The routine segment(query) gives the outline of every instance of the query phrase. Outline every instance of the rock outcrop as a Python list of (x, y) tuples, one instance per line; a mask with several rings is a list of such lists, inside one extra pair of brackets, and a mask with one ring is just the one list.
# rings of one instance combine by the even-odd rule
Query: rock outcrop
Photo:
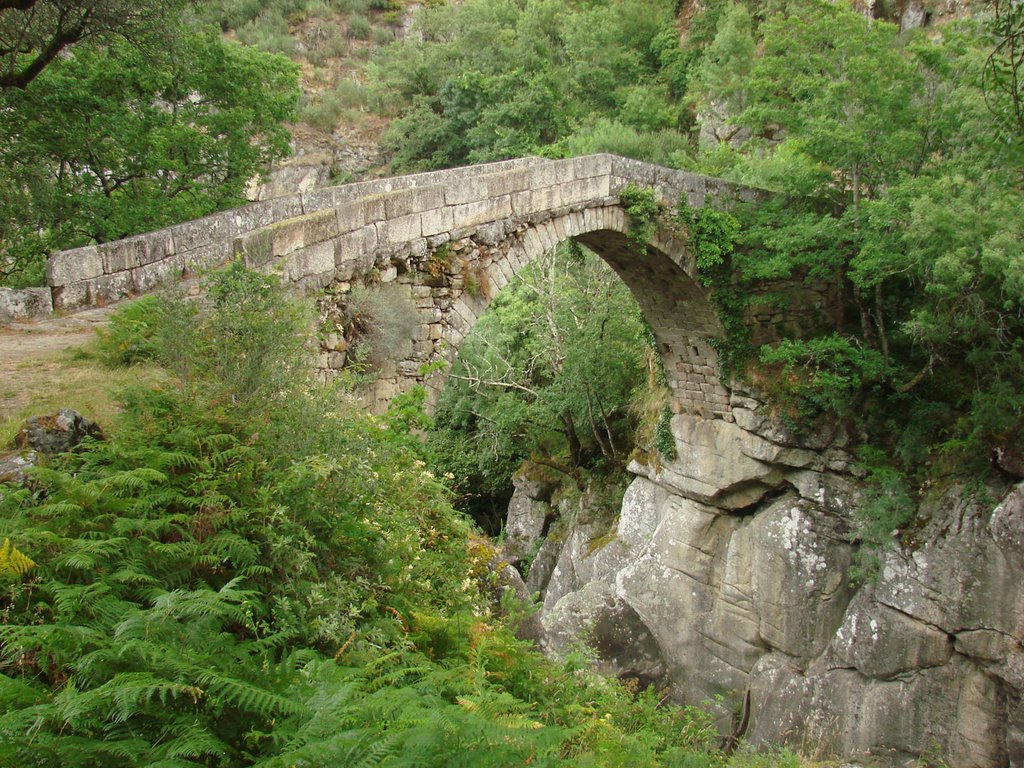
[(962, 768), (1024, 766), (1024, 583), (1024, 484), (994, 486), (981, 493), (955, 487), (933, 494), (919, 517), (929, 522), (885, 554), (876, 580), (857, 584), (850, 576), (857, 550), (851, 525), (858, 498), (842, 429), (797, 436), (766, 419), (754, 399), (733, 396), (734, 423), (676, 416), (672, 423), (679, 459), (658, 469), (637, 464), (613, 532), (584, 520), (541, 543), (538, 554), (556, 563), (542, 584), (543, 621), (551, 651), (564, 654), (585, 641), (610, 672), (667, 688), (676, 701), (710, 706), (724, 735), (737, 731), (752, 745), (787, 744), (818, 757), (870, 758), (898, 766), (930, 755)]
[(70, 451), (87, 438), (102, 439), (102, 431), (98, 425), (73, 409), (60, 409), (56, 414), (29, 418), (15, 436), (9, 452), (0, 453), (0, 484), (20, 485), (25, 479), (27, 470), (39, 463), (40, 458)]

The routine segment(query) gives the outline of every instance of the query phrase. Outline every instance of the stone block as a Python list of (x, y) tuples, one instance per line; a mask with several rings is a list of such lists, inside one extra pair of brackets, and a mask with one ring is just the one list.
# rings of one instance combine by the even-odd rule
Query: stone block
[(15, 289), (0, 287), (0, 324), (8, 323), (12, 321), (44, 317), (52, 314), (53, 309), (51, 289), (46, 287)]
[(347, 280), (362, 276), (373, 264), (377, 241), (377, 230), (375, 225), (368, 225), (360, 230), (355, 231), (334, 239), (334, 262), (338, 279)]
[(233, 240), (223, 240), (190, 251), (186, 253), (176, 254), (186, 274), (195, 275), (199, 270), (224, 264), (231, 260), (234, 255)]
[(325, 210), (309, 214), (303, 217), (303, 239), (305, 246), (326, 241), (339, 234), (338, 221), (335, 211)]
[(454, 212), (451, 207), (443, 207), (421, 213), (421, 234), (425, 237), (429, 237), (446, 233), (452, 229), (453, 225), (453, 216)]
[(318, 243), (295, 252), (293, 256), (295, 263), (295, 273), (292, 280), (308, 277), (330, 274), (333, 279), (335, 268), (335, 250), (333, 242), (327, 241)]
[(395, 219), (418, 213), (443, 207), (445, 203), (445, 195), (443, 190), (440, 186), (415, 187), (414, 188), (391, 193), (384, 198), (385, 213), (388, 219)]
[(163, 229), (145, 236), (147, 241), (145, 250), (140, 255), (140, 266), (156, 262), (172, 256), (176, 253), (174, 240), (168, 229)]
[(170, 227), (165, 231), (171, 237), (176, 252), (183, 252), (207, 245), (213, 242), (213, 236), (212, 229), (206, 225), (206, 221), (214, 217), (208, 217), (195, 221), (187, 222)]
[(157, 288), (160, 284), (180, 279), (184, 268), (184, 256), (171, 256), (158, 261), (138, 267), (131, 272), (134, 293), (139, 294), (145, 293)]
[(96, 246), (86, 246), (80, 248), (59, 252), (49, 257), (46, 268), (46, 276), (47, 284), (51, 286), (65, 285), (97, 277), (103, 274), (103, 262)]
[(233, 251), (234, 255), (241, 258), (246, 266), (257, 269), (266, 265), (274, 258), (273, 249), (273, 232), (268, 228), (258, 229), (235, 238), (233, 242)]
[(512, 213), (510, 196), (504, 196), (456, 206), (453, 211), (453, 228), (470, 227), (509, 217)]
[(563, 204), (560, 186), (555, 185), (540, 187), (535, 187), (531, 193), (531, 198), (530, 207), (533, 212), (542, 212), (561, 207)]
[(525, 216), (534, 213), (533, 198), (532, 193), (528, 190), (524, 191), (510, 193), (513, 211), (516, 216)]
[(416, 213), (393, 219), (388, 219), (387, 226), (386, 242), (390, 245), (402, 245), (408, 243), (412, 240), (421, 237), (422, 231), (420, 214)]
[[(250, 204), (230, 212), (231, 218), (230, 227), (224, 226), (218, 226), (212, 229), (216, 236), (222, 236), (229, 231), (236, 235), (241, 234), (262, 227), (268, 226), (278, 220), (274, 215), (273, 205), (269, 200)], [(219, 214), (209, 218), (217, 218)]]
[(130, 270), (140, 266), (144, 263), (148, 263), (146, 258), (147, 242), (145, 237), (135, 237), (101, 245), (98, 248), (103, 265), (103, 273), (109, 275)]
[(533, 179), (531, 171), (527, 169), (516, 169), (483, 177), (487, 197), (497, 197), (530, 189)]
[(88, 305), (91, 298), (89, 281), (84, 280), (64, 284), (52, 287), (53, 308), (58, 311), (68, 311)]
[(130, 271), (124, 271), (111, 275), (106, 275), (93, 279), (90, 284), (91, 303), (100, 306), (116, 302), (133, 294), (134, 290), (134, 280)]
[(271, 253), (274, 258), (288, 255), (304, 246), (305, 223), (301, 218), (282, 221), (271, 225), (268, 229), (271, 233)]
[(602, 176), (606, 177), (610, 176), (612, 169), (612, 155), (606, 154), (598, 154), (575, 158), (573, 160), (573, 171), (575, 178), (582, 179)]
[(451, 206), (478, 202), (489, 198), (486, 180), (480, 177), (462, 179), (456, 184), (447, 185), (444, 189), (444, 204)]
[(273, 221), (278, 222), (302, 216), (304, 212), (303, 208), (301, 195), (297, 194), (293, 194), (285, 197), (278, 198), (255, 204), (258, 206), (268, 206)]

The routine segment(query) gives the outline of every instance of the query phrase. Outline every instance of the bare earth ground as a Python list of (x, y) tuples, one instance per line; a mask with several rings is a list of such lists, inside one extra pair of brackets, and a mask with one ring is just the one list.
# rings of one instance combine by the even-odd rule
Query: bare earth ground
[(114, 310), (112, 306), (87, 310), (68, 316), (16, 323), (0, 329), (0, 450), (24, 418), (53, 412), (62, 407), (73, 407), (94, 419), (109, 417), (117, 408), (110, 390), (115, 386), (146, 375), (142, 370), (125, 369), (113, 370), (103, 368), (88, 352), (88, 346), (96, 337), (96, 329), (105, 326)]

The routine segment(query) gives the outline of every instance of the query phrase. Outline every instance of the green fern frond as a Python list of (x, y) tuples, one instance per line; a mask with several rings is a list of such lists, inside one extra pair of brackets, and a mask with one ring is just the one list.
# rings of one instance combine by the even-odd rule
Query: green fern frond
[(349, 753), (347, 765), (351, 768), (375, 768), (382, 765), (387, 760), (397, 754), (402, 742), (403, 733), (399, 732), (393, 732), (385, 735), (367, 747), (361, 745), (357, 748), (353, 748)]
[(198, 676), (198, 680), (205, 688), (206, 695), (220, 702), (231, 704), (244, 712), (252, 712), (264, 717), (275, 715), (295, 715), (304, 711), (304, 705), (290, 698), (277, 694), (244, 681), (229, 678), (212, 671), (203, 671)]

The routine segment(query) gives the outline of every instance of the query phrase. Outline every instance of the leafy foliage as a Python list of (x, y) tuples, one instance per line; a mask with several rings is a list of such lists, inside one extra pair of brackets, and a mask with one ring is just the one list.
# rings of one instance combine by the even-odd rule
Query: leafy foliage
[(49, 66), (71, 47), (86, 40), (108, 41), (118, 39), (148, 40), (153, 30), (159, 30), (182, 6), (180, 0), (162, 1), (129, 0), (7, 0), (0, 4), (0, 89), (26, 88)]
[(193, 30), (177, 25), (158, 48), (114, 40), (104, 47), (77, 46), (73, 55), (55, 61), (25, 89), (0, 92), (0, 202), (0, 278), (12, 279), (37, 267), (49, 252), (95, 242), (105, 242), (203, 215), (244, 202), (244, 186), (271, 161), (288, 153), (290, 137), (282, 122), (292, 116), (297, 97), (296, 69), (286, 61), (222, 39), (214, 30)]
[[(895, 26), (864, 20), (862, 15), (840, 4), (803, 0), (766, 14), (757, 31), (762, 43), (745, 65), (749, 75), (732, 80), (739, 64), (704, 58), (704, 84), (723, 78), (742, 88), (744, 108), (732, 118), (756, 137), (739, 149), (722, 145), (704, 156), (717, 172), (790, 194), (737, 214), (743, 225), (729, 271), (713, 280), (713, 287), (768, 280), (789, 281), (828, 293), (831, 310), (821, 316), (816, 338), (792, 339), (761, 355), (762, 362), (779, 366), (781, 378), (773, 390), (805, 415), (824, 412), (855, 417), (875, 445), (886, 449), (905, 470), (926, 471), (927, 462), (942, 457), (977, 466), (992, 445), (1020, 443), (1024, 381), (1021, 374), (1018, 277), (1022, 256), (1014, 233), (1019, 216), (1019, 146), (1003, 140), (1006, 126), (986, 109), (981, 80), (990, 45), (976, 24), (945, 25), (941, 35), (900, 35)], [(924, 412), (937, 419), (925, 430), (914, 415)]]
[(370, 72), (385, 112), (396, 115), (386, 140), (395, 154), (394, 167), (404, 170), (444, 167), (536, 153), (614, 151), (647, 159), (667, 159), (685, 149), (684, 114), (673, 92), (682, 76), (672, 1), (574, 2), (563, 0), (524, 3), (513, 0), (474, 0), (423, 10), (416, 21), (423, 36), (387, 47)]
[[(497, 621), (485, 596), (492, 550), (468, 542), (468, 529), (411, 449), (401, 419), (382, 421), (366, 416), (342, 392), (315, 388), (295, 362), (301, 355), (307, 314), (260, 276), (236, 265), (213, 279), (207, 306), (185, 305), (166, 297), (154, 310), (156, 356), (178, 372), (177, 385), (126, 392), (124, 417), (107, 441), (93, 442), (34, 472), (31, 487), (6, 490), (0, 498), (0, 616), (0, 763), (57, 766), (522, 765), (723, 766), (710, 717), (696, 710), (664, 706), (658, 691), (637, 692), (584, 670), (585, 661), (550, 662)], [(230, 365), (229, 354), (248, 362)]]
[(645, 358), (639, 309), (621, 281), (599, 258), (579, 248), (566, 247), (546, 255), (527, 268), (494, 301), (462, 346), (437, 410), (437, 470), (454, 474), (464, 493), (470, 486), (487, 496), (502, 495), (515, 468), (529, 455), (546, 462), (578, 483), (582, 483), (581, 469), (600, 465), (621, 468), (632, 447), (629, 403), (637, 387), (645, 386)]

